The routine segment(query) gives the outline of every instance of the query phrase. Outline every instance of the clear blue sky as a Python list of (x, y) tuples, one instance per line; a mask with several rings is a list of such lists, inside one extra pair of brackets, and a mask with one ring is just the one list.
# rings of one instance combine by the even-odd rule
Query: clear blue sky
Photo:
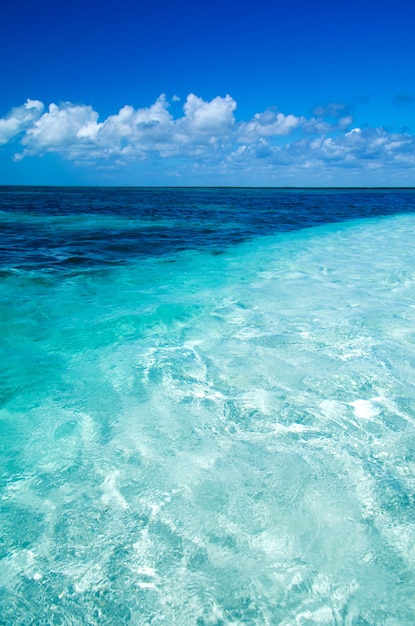
[(415, 185), (415, 4), (409, 0), (380, 3), (352, 0), (347, 3), (300, 0), (292, 3), (266, 0), (245, 3), (213, 0), (207, 4), (181, 0), (175, 3), (153, 2), (74, 0), (69, 4), (4, 0), (2, 7), (0, 119), (0, 184), (45, 184), (370, 185)]

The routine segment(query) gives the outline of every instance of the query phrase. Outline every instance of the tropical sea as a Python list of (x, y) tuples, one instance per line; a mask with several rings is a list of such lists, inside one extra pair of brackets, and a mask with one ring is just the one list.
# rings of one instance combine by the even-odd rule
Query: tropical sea
[(0, 625), (107, 625), (160, 626), (281, 625), (414, 626), (415, 614), (415, 189), (93, 188), (0, 187)]

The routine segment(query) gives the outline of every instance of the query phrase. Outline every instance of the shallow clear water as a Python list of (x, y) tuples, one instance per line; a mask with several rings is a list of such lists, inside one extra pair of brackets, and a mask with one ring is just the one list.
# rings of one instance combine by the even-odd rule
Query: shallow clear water
[(414, 625), (415, 621), (415, 213), (415, 192), (373, 192), (238, 190), (2, 190), (0, 386), (0, 624), (103, 624), (162, 625), (277, 624)]

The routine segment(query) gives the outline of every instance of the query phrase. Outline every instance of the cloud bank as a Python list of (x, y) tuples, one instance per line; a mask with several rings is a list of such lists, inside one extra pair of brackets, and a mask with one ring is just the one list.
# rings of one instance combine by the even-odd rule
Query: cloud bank
[(415, 136), (404, 132), (391, 132), (382, 128), (353, 128), (354, 120), (347, 106), (341, 103), (334, 103), (315, 108), (312, 116), (308, 118), (272, 109), (257, 113), (249, 120), (236, 120), (237, 102), (229, 95), (216, 97), (209, 101), (189, 93), (184, 103), (181, 117), (172, 117), (169, 102), (163, 94), (150, 106), (136, 109), (129, 105), (122, 107), (119, 112), (100, 122), (98, 113), (89, 105), (69, 103), (51, 104), (46, 108), (41, 101), (28, 99), (22, 106), (14, 108), (0, 120), (0, 145), (11, 144), (15, 147), (14, 161), (53, 152), (84, 167), (92, 166), (123, 168), (134, 162), (156, 162), (159, 169), (164, 162), (178, 171), (208, 171), (219, 176), (235, 172), (262, 172), (272, 177), (273, 173), (285, 171), (294, 177), (301, 171), (315, 174), (317, 183), (319, 172), (355, 171), (372, 173), (376, 171), (400, 172), (415, 184)]

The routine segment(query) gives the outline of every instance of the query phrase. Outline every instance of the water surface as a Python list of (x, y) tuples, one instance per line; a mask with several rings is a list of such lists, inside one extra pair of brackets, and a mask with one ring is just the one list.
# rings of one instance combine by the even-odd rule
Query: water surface
[(325, 624), (412, 626), (415, 622), (415, 394), (413, 379), (415, 360), (415, 191), (406, 190), (361, 190), (2, 188), (0, 192), (1, 331), (0, 342), (0, 624), (262, 625)]

